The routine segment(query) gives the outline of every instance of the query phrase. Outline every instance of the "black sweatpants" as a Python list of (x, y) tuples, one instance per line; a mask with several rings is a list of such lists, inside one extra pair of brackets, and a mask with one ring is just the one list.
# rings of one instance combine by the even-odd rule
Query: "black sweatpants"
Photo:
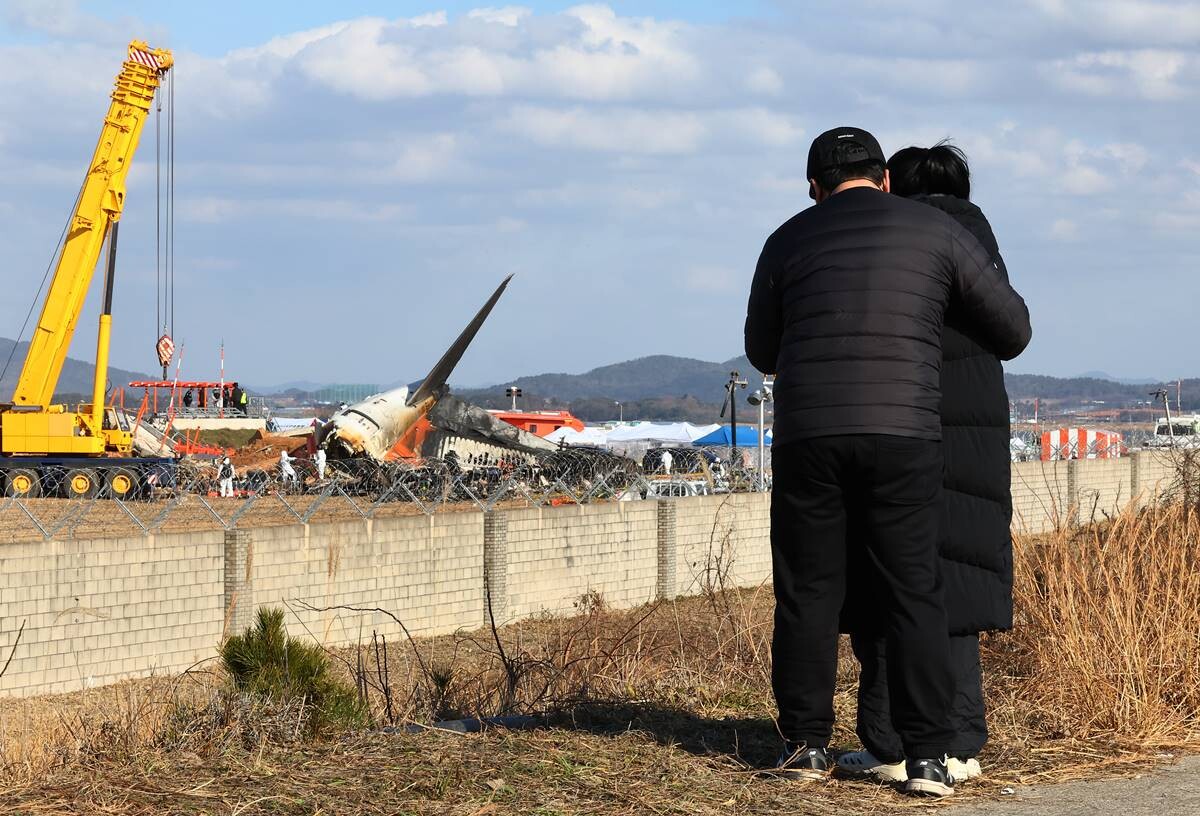
[(839, 615), (844, 600), (847, 565), (847, 518), (852, 513), (862, 524), (867, 553), (887, 589), (879, 600), (885, 615), (888, 684), (891, 691), (891, 718), (907, 757), (939, 757), (948, 752), (953, 735), (947, 719), (953, 692), (948, 631), (937, 552), (943, 481), (942, 451), (938, 442), (883, 435), (849, 435), (816, 438), (773, 447), (772, 539), (775, 604), (772, 681), (779, 710), (779, 729), (786, 739), (815, 747), (828, 745), (834, 721), (833, 698), (836, 677)]
[[(851, 639), (854, 652), (861, 665), (856, 731), (865, 748), (881, 761), (893, 763), (904, 758), (902, 742), (892, 723), (889, 703), (886, 643), (882, 637), (853, 633)], [(947, 753), (961, 759), (977, 757), (986, 743), (988, 736), (980, 659), (978, 634), (950, 635), (950, 653), (955, 689), (949, 715), (949, 722), (954, 734)]]

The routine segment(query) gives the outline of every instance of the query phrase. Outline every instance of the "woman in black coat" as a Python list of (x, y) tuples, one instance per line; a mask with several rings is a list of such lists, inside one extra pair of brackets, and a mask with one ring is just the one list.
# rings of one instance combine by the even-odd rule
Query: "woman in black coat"
[[(987, 739), (978, 633), (1012, 627), (1012, 579), (1009, 406), (1001, 363), (971, 337), (971, 326), (957, 317), (952, 303), (946, 317), (941, 377), (943, 450), (945, 462), (945, 499), (940, 555), (957, 688), (950, 718), (958, 736), (951, 752), (950, 770), (959, 781), (981, 773), (976, 758)], [(890, 719), (884, 641), (872, 598), (884, 591), (870, 572), (869, 558), (852, 558), (847, 562), (863, 566), (849, 575), (841, 628), (849, 633), (861, 667), (857, 731), (866, 751), (845, 755), (837, 761), (843, 769), (899, 781), (905, 775), (901, 745)], [(957, 219), (989, 252), (997, 268), (1007, 276), (995, 237), (982, 211), (970, 201), (969, 169), (964, 155), (956, 147), (940, 144), (930, 148), (909, 147), (897, 152), (888, 163), (892, 193), (922, 201)]]

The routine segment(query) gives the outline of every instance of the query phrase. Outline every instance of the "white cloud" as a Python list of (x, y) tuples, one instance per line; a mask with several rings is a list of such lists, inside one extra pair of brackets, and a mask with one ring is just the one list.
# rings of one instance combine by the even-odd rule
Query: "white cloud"
[[(555, 30), (520, 8), (478, 9), (463, 17), (468, 23), (482, 20), (501, 23), (517, 30), (516, 38), (470, 40), (470, 29), (447, 20), (445, 14), (393, 21), (367, 17), (291, 36), (252, 51), (286, 60), (295, 59), (301, 71), (312, 80), (338, 91), (374, 101), (439, 94), (494, 95), (509, 93), (538, 93), (572, 99), (613, 100), (643, 98), (666, 88), (698, 82), (702, 61), (687, 47), (682, 36), (687, 27), (644, 19), (620, 18), (605, 6), (578, 6), (565, 12)], [(433, 38), (422, 30), (432, 26), (446, 33)], [(555, 40), (547, 40), (548, 33), (560, 34)]]
[(414, 27), (441, 27), (447, 25), (448, 19), (446, 11), (437, 11), (416, 16), (405, 21), (402, 21)]
[(1146, 166), (1147, 152), (1141, 145), (1130, 143), (1111, 143), (1095, 147), (1089, 147), (1079, 140), (1072, 140), (1065, 145), (1062, 151), (1066, 164), (1061, 181), (1064, 191), (1077, 195), (1091, 195), (1108, 192), (1115, 188), (1118, 179), (1128, 178), (1138, 173)]
[[(237, 271), (213, 263), (213, 276), (252, 268), (261, 289), (325, 281), (331, 260), (387, 288), (395, 282), (377, 270), (403, 268), (433, 281), (447, 268), (458, 269), (456, 295), (490, 287), (483, 270), (538, 268), (569, 286), (636, 275), (647, 296), (625, 305), (619, 343), (581, 352), (536, 341), (547, 336), (612, 335), (599, 316), (562, 308), (551, 290), (524, 291), (519, 330), (495, 322), (497, 342), (463, 360), (472, 381), (489, 381), (486, 359), (518, 372), (560, 366), (580, 368), (678, 343), (657, 318), (662, 304), (686, 286), (698, 315), (741, 292), (766, 234), (808, 202), (804, 160), (809, 136), (844, 121), (872, 127), (888, 149), (953, 137), (971, 159), (978, 202), (988, 213), (1032, 308), (1080, 284), (1120, 289), (1130, 269), (1146, 269), (1146, 285), (1196, 255), (1200, 167), (1191, 139), (1200, 84), (1200, 37), (1186, 38), (1193, 11), (1181, 4), (1044, 2), (1019, 14), (1002, 3), (963, 12), (947, 0), (870, 1), (859, 13), (834, 0), (811, 0), (800, 15), (700, 24), (620, 14), (595, 4), (547, 14), (509, 5), (401, 19), (360, 18), (289, 33), (285, 14), (275, 36), (216, 57), (178, 51), (176, 75), (180, 103), (179, 238), (189, 257), (237, 257)], [(0, 220), (0, 233), (15, 268), (44, 265), (43, 246), (55, 238), (94, 141), (124, 47), (98, 28), (42, 15), (42, 4), (25, 2), (0, 52), (7, 69), (0, 77), (0, 167), (19, 206)], [(153, 255), (152, 141), (146, 139), (134, 164), (122, 241), (130, 258)], [(444, 292), (432, 285), (408, 289), (405, 330), (417, 334), (445, 327)], [(321, 378), (353, 375), (299, 343), (273, 363)], [(369, 327), (390, 321), (394, 303), (362, 303), (363, 319), (340, 326), (348, 343), (370, 344)], [(735, 353), (741, 338), (734, 323), (712, 318), (703, 342), (718, 357)], [(816, 46), (850, 22), (863, 33), (825, 53)], [(1051, 340), (1041, 361), (1078, 358), (1077, 351)], [(1118, 361), (1137, 341), (1086, 350)], [(212, 322), (198, 309), (189, 315), (189, 339)], [(396, 379), (429, 365), (396, 358)], [(0, 321), (24, 317), (0, 302)], [(248, 327), (243, 347), (261, 342)], [(1152, 27), (1132, 17), (1147, 8)], [(49, 7), (77, 14), (71, 3)]]
[(1077, 164), (1064, 171), (1059, 181), (1062, 190), (1071, 194), (1083, 196), (1094, 195), (1111, 191), (1115, 187), (1115, 183), (1111, 176), (1094, 167), (1087, 165)]
[(1051, 224), (1050, 235), (1054, 240), (1068, 242), (1077, 240), (1079, 236), (1079, 226), (1077, 222), (1073, 220), (1065, 218), (1058, 218)]
[(695, 153), (706, 133), (706, 128), (699, 115), (691, 112), (665, 111), (649, 111), (625, 108), (595, 110), (579, 107), (560, 109), (532, 106), (517, 106), (502, 124), (503, 129), (523, 135), (544, 146), (608, 152), (625, 152), (659, 154)]
[(1069, 31), (1080, 31), (1110, 40), (1163, 43), (1167, 42), (1193, 44), (1200, 39), (1200, 7), (1190, 0), (1176, 0), (1172, 2), (1157, 2), (1153, 0), (1055, 0), (1031, 0), (1031, 6)]
[(746, 88), (755, 93), (771, 96), (779, 94), (784, 88), (783, 80), (773, 68), (761, 64), (753, 70), (746, 78)]
[(428, 137), (410, 140), (397, 146), (397, 154), (391, 168), (391, 177), (399, 181), (416, 182), (436, 180), (445, 176), (455, 165), (458, 154), (459, 137), (453, 133), (439, 133)]
[(129, 31), (137, 31), (139, 36), (155, 41), (162, 41), (164, 33), (163, 28), (126, 16), (116, 19), (89, 14), (81, 10), (79, 0), (6, 0), (4, 7), (4, 16), (12, 27), (38, 32), (53, 37), (97, 43), (120, 44), (129, 42)]
[(805, 132), (793, 117), (760, 107), (733, 110), (722, 116), (728, 129), (741, 134), (746, 142), (757, 143), (774, 147), (783, 147), (799, 144)]
[(1180, 51), (1155, 49), (1142, 49), (1134, 51), (1111, 51), (1084, 53), (1065, 60), (1057, 60), (1050, 63), (1047, 70), (1052, 80), (1065, 89), (1094, 96), (1135, 95), (1154, 100), (1166, 100), (1178, 98), (1194, 91), (1194, 82), (1188, 82), (1188, 74), (1195, 74), (1196, 57)]
[(260, 199), (205, 196), (182, 198), (179, 202), (179, 217), (183, 223), (217, 224), (257, 217), (275, 217), (368, 223), (390, 222), (407, 220), (414, 214), (414, 206), (403, 204), (370, 204), (359, 201), (300, 198), (270, 198)]
[(467, 17), (491, 23), (496, 23), (512, 27), (516, 26), (525, 18), (532, 14), (532, 10), (526, 7), (518, 6), (506, 6), (502, 7), (488, 7), (474, 9), (468, 12)]

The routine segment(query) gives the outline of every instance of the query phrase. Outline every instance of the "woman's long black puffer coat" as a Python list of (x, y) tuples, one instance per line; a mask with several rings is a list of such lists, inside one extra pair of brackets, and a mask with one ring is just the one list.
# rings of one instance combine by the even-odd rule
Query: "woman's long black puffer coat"
[[(942, 401), (941, 413), (945, 464), (945, 499), (940, 549), (947, 614), (951, 635), (1009, 629), (1012, 625), (1012, 573), (1009, 405), (1001, 362), (971, 338), (971, 330), (950, 307), (943, 336)], [(883, 589), (851, 528), (846, 600), (842, 615), (842, 631), (876, 631), (882, 622), (877, 600)], [(991, 227), (980, 209), (971, 202), (951, 196), (938, 195), (913, 197), (948, 214), (969, 230), (989, 252), (1002, 273), (1006, 271)]]

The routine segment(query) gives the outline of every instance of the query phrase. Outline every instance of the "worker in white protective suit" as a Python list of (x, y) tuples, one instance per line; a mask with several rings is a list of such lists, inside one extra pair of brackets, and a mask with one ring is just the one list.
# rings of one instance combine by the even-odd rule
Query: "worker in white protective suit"
[(673, 457), (669, 450), (663, 449), (661, 456), (661, 464), (664, 475), (670, 475), (672, 471), (673, 461)]
[(326, 452), (324, 448), (318, 448), (314, 458), (314, 462), (318, 480), (323, 480), (325, 477), (326, 464), (327, 460)]
[(290, 483), (295, 485), (298, 481), (296, 473), (291, 464), (293, 460), (285, 448), (280, 455), (280, 466), (281, 482), (284, 487)]
[(235, 470), (229, 458), (225, 456), (218, 468), (219, 492), (220, 497), (234, 497), (234, 491), (233, 484), (235, 476)]

